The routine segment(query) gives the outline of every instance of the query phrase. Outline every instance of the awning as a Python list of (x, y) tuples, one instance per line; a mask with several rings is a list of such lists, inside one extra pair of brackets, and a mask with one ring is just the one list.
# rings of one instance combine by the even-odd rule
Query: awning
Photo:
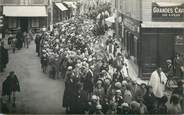
[(68, 8), (69, 7), (76, 9), (77, 7), (74, 2), (62, 2), (65, 3), (67, 6), (68, 4)]
[(65, 11), (69, 9), (67, 8), (61, 3), (55, 3), (58, 8), (62, 11)]
[(184, 28), (184, 22), (144, 22), (141, 24), (142, 28)]
[(46, 7), (44, 6), (3, 6), (3, 14), (8, 17), (45, 17), (47, 16)]
[(167, 6), (168, 8), (168, 6), (172, 7), (173, 6), (181, 6), (179, 5), (183, 4), (183, 2), (157, 2), (155, 3), (159, 5), (160, 6), (164, 6), (162, 7)]

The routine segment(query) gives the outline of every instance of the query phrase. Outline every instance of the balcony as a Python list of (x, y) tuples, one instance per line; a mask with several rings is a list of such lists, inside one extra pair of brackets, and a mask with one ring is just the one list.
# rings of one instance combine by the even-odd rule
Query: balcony
[(2, 5), (48, 5), (48, 0), (1, 0), (0, 1), (2, 1)]

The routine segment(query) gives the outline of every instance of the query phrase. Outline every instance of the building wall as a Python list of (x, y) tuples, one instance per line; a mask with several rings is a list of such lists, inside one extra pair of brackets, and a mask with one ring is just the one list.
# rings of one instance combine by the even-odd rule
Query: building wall
[(141, 20), (141, 15), (140, 17), (141, 13), (141, 0), (112, 0), (112, 11), (115, 9), (120, 13), (132, 18), (139, 20)]
[(172, 2), (177, 3), (175, 2), (184, 3), (184, 0), (142, 0), (142, 21), (152, 21), (152, 2)]

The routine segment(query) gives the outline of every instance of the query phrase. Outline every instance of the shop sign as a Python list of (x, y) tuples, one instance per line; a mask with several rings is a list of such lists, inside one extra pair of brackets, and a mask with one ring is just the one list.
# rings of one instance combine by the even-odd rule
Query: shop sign
[(154, 2), (152, 4), (152, 20), (155, 21), (184, 21), (184, 3), (179, 5), (175, 5), (169, 6), (164, 5), (162, 6)]
[(133, 31), (133, 34), (139, 35), (140, 31), (140, 22), (139, 25), (137, 21), (136, 23), (134, 20), (128, 18), (124, 18), (123, 20), (124, 26), (130, 30), (132, 33)]

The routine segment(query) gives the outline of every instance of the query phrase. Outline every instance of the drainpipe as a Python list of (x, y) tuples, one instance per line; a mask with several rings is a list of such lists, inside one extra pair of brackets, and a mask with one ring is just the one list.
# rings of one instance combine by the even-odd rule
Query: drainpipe
[(52, 32), (53, 26), (53, 0), (49, 0), (50, 13), (50, 29)]

